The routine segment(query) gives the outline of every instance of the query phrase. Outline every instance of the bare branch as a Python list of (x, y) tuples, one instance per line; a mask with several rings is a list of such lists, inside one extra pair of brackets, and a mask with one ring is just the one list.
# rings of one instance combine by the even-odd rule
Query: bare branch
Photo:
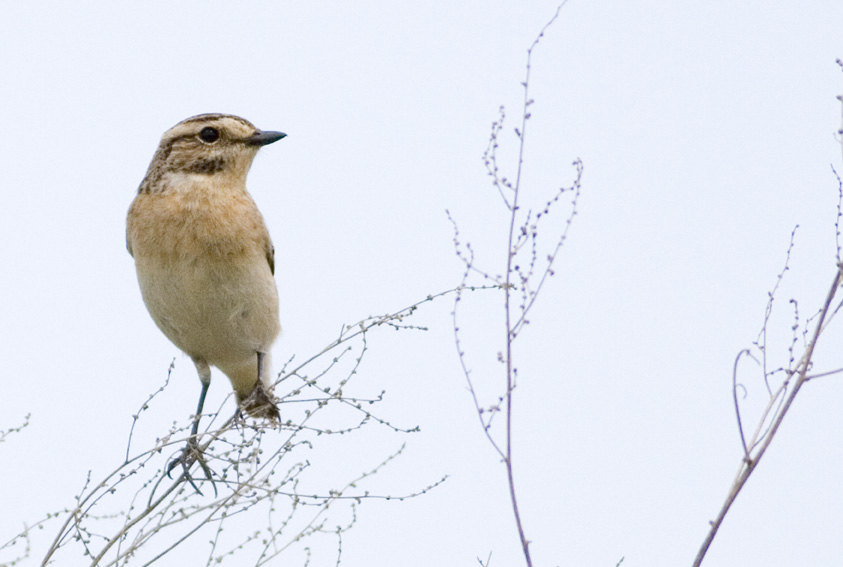
[[(788, 375), (780, 388), (771, 398), (770, 403), (764, 413), (755, 434), (749, 443), (750, 451), (756, 449), (753, 453), (745, 456), (740, 466), (735, 480), (719, 513), (711, 525), (708, 533), (693, 563), (694, 567), (698, 567), (702, 562), (723, 520), (737, 497), (769, 447), (801, 387), (808, 379), (807, 372), (810, 367), (826, 316), (831, 312), (831, 306), (837, 291), (843, 281), (843, 266), (839, 266), (825, 299), (807, 347), (796, 366), (796, 372)], [(761, 434), (761, 426), (767, 419), (767, 415), (772, 415), (772, 425)], [(770, 414), (772, 403), (781, 397), (782, 401), (777, 409)], [(790, 391), (785, 395), (787, 387), (793, 376), (797, 377)], [(744, 441), (744, 447), (748, 446)]]
[(6, 437), (14, 433), (19, 433), (24, 429), (29, 426), (30, 422), (31, 414), (27, 414), (24, 418), (23, 423), (17, 426), (8, 428), (4, 430), (0, 430), (0, 444), (6, 440)]
[(751, 357), (752, 355), (748, 349), (744, 349), (736, 356), (733, 368), (732, 384), (733, 394), (733, 398), (738, 427), (742, 445), (746, 459), (749, 459), (749, 450), (746, 443), (742, 424), (741, 415), (737, 393), (738, 386), (737, 377), (737, 373), (738, 365), (742, 356), (746, 355)]
[[(572, 186), (559, 189), (536, 215), (531, 209), (522, 210), (520, 201), (523, 197), (522, 176), (524, 169), (528, 121), (531, 117), (530, 78), (533, 52), (549, 27), (554, 23), (567, 1), (563, 1), (532, 43), (527, 51), (525, 79), (521, 84), (524, 90), (520, 127), (513, 129), (518, 140), (517, 163), (514, 178), (507, 177), (500, 171), (497, 156), (505, 114), (504, 108), (500, 107), (498, 120), (493, 122), (489, 142), (483, 156), (483, 161), (489, 175), (509, 214), (507, 238), (507, 256), (504, 275), (490, 278), (488, 271), (476, 267), (474, 251), (469, 243), (462, 244), (457, 224), (448, 211), (448, 217), (454, 227), (454, 241), (455, 253), (465, 266), (452, 313), (455, 343), (461, 368), (481, 426), (489, 443), (501, 459), (506, 469), (511, 506), (525, 562), (528, 567), (532, 566), (529, 544), (522, 521), (515, 487), (512, 434), (514, 392), (517, 385), (518, 370), (514, 362), (513, 346), (523, 326), (529, 323), (527, 317), (548, 277), (554, 274), (553, 265), (564, 242), (577, 210), (583, 168), (580, 160), (575, 160), (576, 178)], [(463, 350), (458, 314), (463, 291), (471, 289), (468, 281), (472, 275), (495, 281), (503, 291), (503, 308), (505, 321), (504, 350), (498, 353), (497, 360), (505, 367), (503, 391), (496, 394), (494, 403), (486, 404), (482, 403)], [(539, 253), (539, 225), (564, 193), (572, 192), (571, 209), (566, 222), (551, 251), (540, 266)], [(502, 441), (493, 435), (492, 426), (496, 416), (502, 412), (504, 421)], [(539, 283), (533, 285), (535, 277)]]
[[(274, 429), (270, 422), (223, 419), (220, 414), (232, 403), (224, 401), (216, 412), (210, 414), (197, 438), (220, 491), (215, 497), (204, 496), (190, 487), (206, 481), (186, 472), (170, 480), (165, 466), (186, 440), (193, 419), (182, 425), (175, 424), (150, 447), (137, 451), (138, 436), (153, 425), (142, 419), (154, 398), (165, 391), (168, 381), (148, 398), (133, 417), (124, 462), (95, 483), (90, 473), (72, 508), (63, 513), (54, 539), (43, 557), (43, 564), (60, 563), (73, 547), (94, 566), (125, 565), (128, 559), (140, 565), (156, 564), (178, 547), (204, 533), (209, 536), (208, 566), (236, 554), (242, 556), (236, 563), (262, 565), (292, 547), (302, 548), (308, 537), (321, 533), (331, 535), (337, 546), (335, 561), (342, 560), (342, 534), (356, 524), (357, 507), (369, 499), (401, 500), (420, 496), (445, 481), (445, 477), (403, 494), (379, 494), (364, 485), (403, 451), (403, 446), (376, 466), (347, 482), (343, 487), (303, 492), (301, 482), (310, 466), (305, 452), (315, 450), (320, 439), (335, 435), (354, 435), (371, 425), (380, 425), (402, 433), (418, 432), (418, 427), (402, 427), (376, 415), (373, 407), (384, 398), (384, 391), (376, 395), (346, 394), (360, 370), (363, 357), (368, 353), (368, 333), (380, 327), (401, 330), (425, 330), (409, 320), (421, 305), (457, 291), (452, 289), (428, 297), (394, 313), (366, 318), (353, 325), (343, 325), (339, 338), (332, 339), (325, 348), (292, 369), (292, 357), (275, 383), (286, 420)], [(223, 529), (235, 516), (261, 514), (258, 530), (242, 536), (241, 531)]]

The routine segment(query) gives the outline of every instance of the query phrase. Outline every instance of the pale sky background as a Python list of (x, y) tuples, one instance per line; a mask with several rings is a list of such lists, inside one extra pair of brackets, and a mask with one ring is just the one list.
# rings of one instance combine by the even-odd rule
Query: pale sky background
[[(259, 154), (248, 183), (274, 238), (283, 335), (273, 351), (277, 361), (314, 354), (337, 335), (342, 324), (393, 311), (459, 283), (448, 208), (490, 272), (503, 271), (506, 217), (480, 159), (499, 105), (506, 105), (509, 120), (500, 156), (512, 163), (526, 49), (557, 7), (554, 1), (200, 3), (8, 2), (0, 5), (0, 99), (5, 113), (0, 141), (0, 253), (4, 302), (0, 339), (4, 368), (0, 429), (14, 427), (30, 412), (32, 425), (0, 446), (0, 543), (47, 512), (71, 506), (90, 469), (97, 480), (121, 462), (132, 415), (177, 361), (171, 385), (157, 402), (161, 434), (193, 411), (200, 386), (193, 365), (155, 328), (142, 303), (124, 237), (125, 213), (163, 132), (189, 115), (227, 111), (289, 136)], [(800, 225), (787, 278), (780, 291), (772, 352), (781, 365), (791, 320), (787, 299), (797, 298), (802, 321), (818, 308), (834, 274), (837, 185), (829, 165), (843, 171), (839, 139), (843, 74), (834, 59), (843, 56), (843, 2), (671, 2), (571, 0), (534, 54), (524, 200), (537, 206), (573, 177), (573, 159), (585, 162), (579, 216), (517, 351), (521, 376), (516, 399), (516, 473), (535, 564), (606, 567), (690, 565), (739, 465), (741, 454), (730, 393), (733, 357), (755, 339), (794, 225)], [(358, 510), (358, 525), (343, 538), (343, 566), (470, 565), (492, 553), (492, 567), (522, 564), (502, 469), (478, 426), (456, 357), (447, 299), (424, 307), (415, 320), (427, 333), (375, 332), (353, 391), (361, 396), (388, 391), (378, 415), (422, 432), (409, 436), (377, 432), (340, 438), (312, 451), (313, 461), (349, 480), (407, 442), (406, 452), (365, 487), (374, 493), (407, 494), (449, 474), (448, 482), (423, 497), (401, 502), (366, 501)], [(843, 377), (832, 377), (807, 384), (772, 447), (723, 526), (704, 565), (838, 565), (843, 553)], [(490, 387), (501, 378), (494, 358), (502, 336), (496, 300), (470, 296), (463, 325), (475, 378)], [(843, 367), (843, 332), (833, 327), (817, 352), (817, 371)], [(765, 393), (749, 363), (744, 374), (750, 405), (763, 403)], [(313, 539), (314, 565), (333, 564), (334, 541)], [(208, 408), (231, 392), (225, 377), (215, 373)], [(203, 565), (208, 545), (203, 537), (186, 545), (186, 553)], [(33, 543), (34, 566), (57, 528), (48, 527)], [(295, 552), (274, 564), (302, 564)], [(88, 564), (65, 553), (60, 565)]]

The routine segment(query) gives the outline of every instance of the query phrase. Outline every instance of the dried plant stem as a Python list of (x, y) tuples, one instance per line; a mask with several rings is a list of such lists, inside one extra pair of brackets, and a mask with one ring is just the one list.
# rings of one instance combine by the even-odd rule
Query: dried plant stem
[[(470, 243), (461, 244), (459, 228), (449, 211), (448, 216), (454, 227), (454, 242), (456, 255), (463, 262), (465, 269), (452, 314), (455, 340), (459, 359), (477, 415), (486, 438), (504, 463), (511, 506), (526, 567), (533, 567), (530, 546), (522, 519), (516, 489), (513, 452), (514, 393), (518, 374), (514, 359), (514, 344), (524, 326), (529, 323), (527, 316), (533, 307), (545, 281), (554, 274), (553, 266), (559, 251), (567, 237), (568, 230), (576, 214), (583, 168), (580, 160), (575, 160), (576, 176), (573, 186), (559, 188), (554, 196), (535, 214), (530, 209), (522, 210), (521, 197), (527, 123), (531, 116), (530, 82), (531, 64), (533, 52), (548, 28), (554, 23), (566, 2), (562, 2), (551, 19), (543, 27), (527, 51), (525, 78), (521, 84), (524, 90), (520, 127), (514, 129), (518, 142), (516, 173), (510, 180), (500, 170), (497, 154), (499, 139), (505, 117), (504, 108), (500, 108), (499, 119), (493, 123), (489, 143), (483, 157), (487, 171), (508, 213), (507, 254), (504, 276), (493, 276), (475, 265), (474, 251)], [(468, 286), (470, 276), (478, 276), (487, 281), (492, 279), (504, 293), (503, 301), (505, 334), (503, 351), (498, 353), (498, 360), (505, 368), (504, 391), (497, 394), (495, 403), (487, 407), (482, 404), (462, 348), (457, 314), (463, 292), (477, 288)], [(569, 216), (546, 257), (540, 255), (539, 225), (562, 196), (569, 192), (573, 194)], [(492, 429), (494, 418), (502, 411), (504, 421), (502, 434), (494, 435)]]
[[(700, 566), (715, 536), (731, 506), (768, 449), (803, 384), (811, 378), (807, 373), (811, 366), (815, 349), (824, 327), (824, 322), (831, 312), (835, 295), (843, 280), (843, 265), (838, 265), (837, 271), (818, 316), (813, 333), (798, 364), (783, 383), (780, 391), (782, 395), (792, 379), (792, 388), (785, 398), (780, 408), (776, 411), (769, 430), (761, 434), (761, 423), (747, 446), (745, 443), (745, 456), (723, 505), (715, 520), (711, 522), (709, 531), (693, 563), (694, 567)], [(780, 394), (778, 393), (770, 401), (771, 405)], [(768, 415), (771, 408), (769, 404), (764, 416)], [(757, 444), (758, 449), (753, 453), (752, 448)], [(766, 420), (762, 417), (762, 423)]]
[[(788, 348), (789, 358), (787, 367), (772, 371), (767, 367), (767, 331), (776, 292), (789, 266), (795, 231), (791, 235), (791, 239), (784, 268), (778, 276), (775, 286), (770, 293), (762, 328), (755, 345), (761, 353), (763, 374), (769, 398), (751, 438), (746, 441), (737, 394), (737, 368), (742, 355), (752, 356), (751, 352), (746, 350), (740, 352), (735, 361), (732, 384), (733, 397), (743, 451), (743, 459), (727, 496), (715, 520), (710, 523), (710, 528), (692, 566), (700, 566), (727, 513), (768, 449), (801, 388), (809, 380), (838, 373), (841, 369), (809, 375), (818, 341), (843, 304), (839, 302), (833, 306), (837, 292), (843, 282), (843, 261), (841, 257), (840, 237), (843, 214), (843, 183), (832, 166), (838, 185), (837, 218), (835, 222), (836, 257), (837, 269), (831, 285), (820, 310), (806, 322), (803, 333), (804, 347), (802, 355), (796, 360), (794, 346), (797, 342), (796, 330), (799, 326), (798, 306), (795, 299), (789, 300), (794, 308), (793, 338)], [(772, 375), (782, 372), (786, 375), (776, 390), (771, 388), (769, 379)], [(843, 124), (838, 131), (843, 148)], [(843, 96), (838, 96), (841, 106), (841, 117), (843, 117)], [(843, 71), (843, 60), (838, 59), (837, 63)], [(809, 333), (809, 326), (813, 320), (813, 331)]]
[[(400, 330), (424, 330), (408, 321), (421, 306), (447, 294), (460, 292), (453, 289), (428, 296), (391, 314), (365, 318), (353, 325), (343, 325), (339, 338), (332, 338), (326, 347), (283, 375), (276, 383), (276, 391), (286, 409), (284, 423), (276, 424), (220, 418), (225, 402), (216, 413), (210, 413), (198, 447), (213, 467), (220, 493), (211, 498), (199, 493), (188, 471), (170, 480), (163, 464), (170, 460), (166, 452), (186, 441), (182, 435), (192, 425), (173, 425), (166, 434), (157, 436), (152, 446), (138, 452), (138, 431), (148, 436), (161, 427), (141, 418), (167, 383), (146, 399), (132, 419), (125, 459), (99, 482), (92, 481), (91, 472), (70, 510), (54, 515), (58, 530), (43, 556), (42, 565), (66, 562), (76, 552), (91, 567), (125, 565), (132, 561), (145, 566), (161, 563), (161, 559), (186, 543), (199, 540), (202, 533), (213, 532), (207, 564), (216, 564), (238, 553), (237, 564), (263, 565), (294, 545), (310, 553), (303, 540), (317, 533), (334, 535), (338, 546), (336, 561), (340, 562), (342, 534), (356, 523), (356, 508), (368, 499), (402, 500), (422, 495), (445, 481), (444, 477), (415, 490), (397, 494), (377, 494), (361, 487), (401, 453), (401, 449), (339, 489), (330, 487), (301, 493), (300, 484), (310, 466), (305, 452), (314, 450), (322, 438), (360, 431), (368, 425), (379, 425), (400, 433), (418, 432), (418, 427), (401, 428), (375, 415), (369, 407), (383, 400), (384, 392), (376, 396), (346, 394), (368, 348), (367, 334), (382, 326)], [(235, 530), (223, 530), (223, 526), (242, 526), (244, 521), (254, 525), (255, 531), (244, 535)], [(328, 525), (346, 509), (353, 518), (342, 527)]]

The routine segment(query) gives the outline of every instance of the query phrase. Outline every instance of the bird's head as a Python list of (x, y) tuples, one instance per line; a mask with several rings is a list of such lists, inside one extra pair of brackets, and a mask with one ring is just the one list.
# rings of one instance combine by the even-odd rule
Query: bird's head
[(182, 121), (164, 133), (140, 191), (154, 192), (158, 186), (165, 186), (183, 180), (185, 176), (196, 177), (207, 177), (209, 181), (225, 181), (244, 184), (246, 175), (258, 150), (262, 147), (284, 138), (286, 133), (271, 131), (261, 131), (248, 121), (237, 116), (224, 114), (202, 114)]

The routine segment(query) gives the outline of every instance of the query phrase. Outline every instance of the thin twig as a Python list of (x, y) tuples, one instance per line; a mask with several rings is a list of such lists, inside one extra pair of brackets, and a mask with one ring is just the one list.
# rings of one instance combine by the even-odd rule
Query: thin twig
[(732, 385), (733, 393), (733, 399), (738, 426), (740, 436), (745, 458), (749, 459), (749, 450), (746, 443), (742, 424), (741, 415), (737, 393), (738, 384), (737, 381), (737, 373), (738, 365), (742, 356), (746, 355), (751, 356), (751, 351), (744, 349), (737, 354), (733, 367)]
[[(482, 158), (487, 171), (509, 214), (507, 237), (507, 255), (504, 275), (491, 278), (489, 273), (475, 266), (475, 255), (470, 243), (462, 245), (457, 224), (448, 211), (448, 217), (454, 228), (454, 244), (456, 255), (463, 262), (464, 269), (452, 312), (455, 343), (460, 364), (483, 432), (492, 447), (501, 458), (505, 467), (511, 506), (526, 566), (532, 567), (531, 553), (519, 507), (515, 484), (512, 433), (514, 409), (514, 392), (517, 386), (518, 369), (515, 365), (513, 346), (521, 328), (528, 323), (527, 317), (548, 277), (553, 275), (553, 264), (566, 238), (577, 209), (583, 165), (578, 159), (573, 163), (578, 173), (572, 187), (559, 189), (540, 212), (534, 215), (531, 210), (521, 211), (522, 182), (525, 160), (527, 122), (531, 117), (530, 78), (533, 52), (549, 27), (555, 22), (567, 0), (559, 4), (553, 16), (544, 26), (527, 50), (525, 77), (521, 84), (524, 90), (520, 127), (513, 129), (518, 140), (517, 163), (514, 178), (508, 178), (499, 168), (497, 157), (499, 138), (505, 118), (504, 108), (500, 107), (498, 120), (493, 122), (489, 142)], [(487, 409), (481, 404), (461, 342), (458, 314), (463, 292), (469, 289), (468, 280), (473, 273), (485, 279), (493, 279), (503, 290), (504, 328), (505, 351), (498, 354), (498, 361), (505, 365), (505, 389)], [(568, 191), (574, 191), (570, 213), (565, 226), (552, 251), (547, 257), (541, 276), (537, 276), (538, 244), (538, 225), (561, 196)], [(492, 435), (492, 423), (503, 405), (504, 415), (503, 444)], [(540, 279), (533, 289), (530, 284), (534, 276)], [(524, 263), (517, 260), (520, 256), (526, 256)]]
[(819, 339), (825, 317), (830, 311), (834, 297), (843, 279), (843, 266), (839, 266), (826, 297), (813, 333), (806, 350), (797, 365), (797, 374), (792, 388), (780, 408), (776, 412), (771, 426), (760, 441), (758, 449), (753, 457), (744, 459), (739, 469), (738, 474), (720, 511), (711, 526), (693, 564), (694, 567), (700, 566), (717, 532), (730, 508), (771, 444), (779, 428), (801, 387), (808, 379), (807, 372), (811, 364), (816, 346)]

